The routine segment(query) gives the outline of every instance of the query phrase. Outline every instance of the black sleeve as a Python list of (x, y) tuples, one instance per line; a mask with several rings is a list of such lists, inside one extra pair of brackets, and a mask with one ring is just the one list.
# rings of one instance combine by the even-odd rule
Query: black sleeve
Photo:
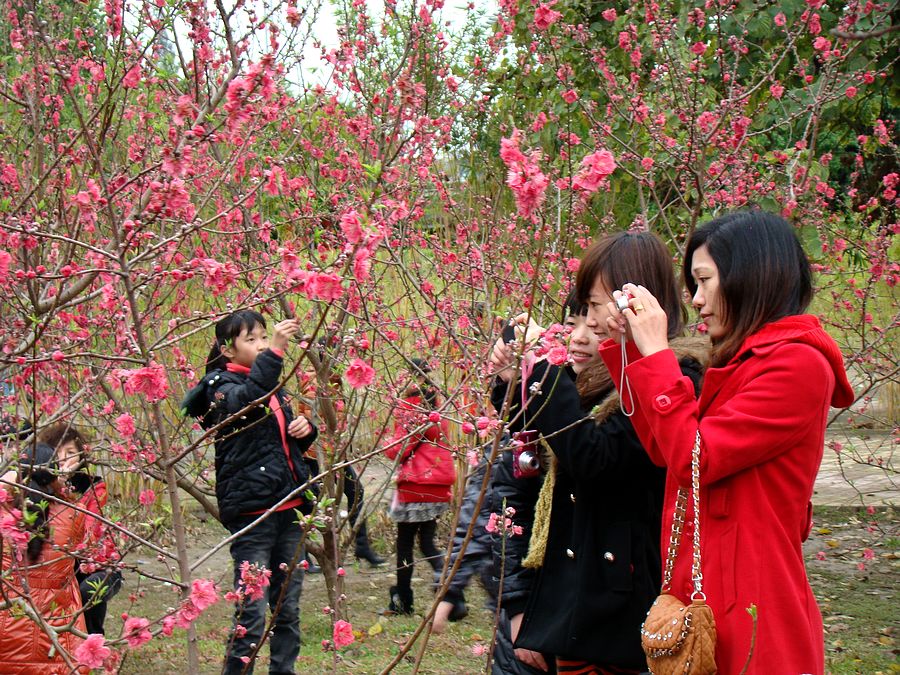
[[(636, 435), (628, 418), (620, 412), (614, 413), (600, 427), (582, 411), (580, 398), (574, 382), (563, 369), (541, 361), (536, 364), (527, 383), (526, 394), (528, 402), (525, 415), (518, 415), (521, 396), (518, 383), (511, 402), (509, 414), (511, 431), (521, 429), (524, 425), (541, 433), (565, 470), (580, 480), (616, 479), (617, 473), (627, 470), (634, 451)], [(508, 386), (498, 379), (492, 394), (492, 402), (501, 410)]]
[(278, 386), (284, 360), (272, 351), (268, 349), (258, 355), (251, 368), (248, 377), (240, 383), (225, 381), (217, 387), (214, 387), (216, 396), (220, 393), (225, 397), (220, 405), (228, 413), (234, 413), (244, 408), (251, 402), (263, 397)]

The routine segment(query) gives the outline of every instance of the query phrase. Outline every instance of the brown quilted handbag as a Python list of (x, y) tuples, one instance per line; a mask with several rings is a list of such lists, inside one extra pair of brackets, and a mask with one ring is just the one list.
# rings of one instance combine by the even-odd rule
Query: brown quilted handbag
[(714, 616), (710, 607), (706, 604), (702, 584), (699, 537), (700, 527), (699, 504), (699, 467), (700, 435), (698, 430), (692, 457), (692, 486), (694, 513), (692, 576), (695, 588), (690, 604), (686, 605), (669, 592), (674, 563), (681, 540), (687, 501), (687, 492), (680, 488), (677, 497), (661, 592), (649, 610), (641, 630), (641, 640), (650, 672), (654, 675), (713, 675), (717, 673), (715, 660), (716, 633)]

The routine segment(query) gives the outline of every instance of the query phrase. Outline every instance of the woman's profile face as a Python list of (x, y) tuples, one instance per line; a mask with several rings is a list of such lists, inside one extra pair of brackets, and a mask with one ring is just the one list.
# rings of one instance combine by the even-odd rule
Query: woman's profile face
[(699, 312), (701, 320), (706, 324), (708, 334), (713, 341), (724, 337), (726, 330), (724, 319), (723, 305), (719, 293), (719, 277), (718, 268), (709, 253), (707, 246), (703, 245), (694, 251), (691, 262), (691, 274), (698, 287), (692, 298), (692, 304)]
[(568, 352), (572, 362), (572, 368), (577, 375), (601, 359), (598, 350), (599, 338), (588, 324), (587, 316), (581, 315), (568, 315), (565, 324), (570, 330), (568, 348)]
[(602, 277), (598, 274), (590, 290), (587, 303), (588, 309), (586, 319), (587, 325), (594, 333), (598, 339), (607, 339), (608, 335), (607, 319), (611, 316), (609, 310), (608, 305), (613, 299), (612, 293), (605, 285)]

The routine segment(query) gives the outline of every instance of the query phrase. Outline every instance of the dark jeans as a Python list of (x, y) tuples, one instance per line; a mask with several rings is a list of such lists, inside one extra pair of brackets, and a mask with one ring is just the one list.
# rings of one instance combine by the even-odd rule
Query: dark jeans
[[(246, 599), (235, 607), (235, 624), (247, 629), (243, 637), (234, 636), (226, 653), (225, 674), (253, 673), (253, 662), (243, 664), (241, 657), (250, 656), (263, 637), (266, 626), (266, 607), (270, 607), (275, 617), (269, 638), (270, 660), (269, 674), (292, 674), (300, 646), (299, 605), (303, 576), (299, 563), (304, 558), (300, 548), (302, 533), (293, 508), (273, 514), (259, 525), (232, 542), (230, 551), (234, 562), (234, 587), (238, 589), (241, 576), (241, 565), (245, 560), (271, 571), (270, 584), (264, 591), (263, 597), (257, 600)], [(257, 516), (245, 516), (227, 525), (232, 534), (252, 522)]]
[(90, 574), (76, 573), (83, 607), (87, 634), (105, 634), (104, 625), (108, 601), (120, 591), (123, 580), (122, 574), (118, 571), (105, 569)]
[(423, 554), (435, 572), (439, 571), (442, 566), (442, 553), (436, 546), (434, 541), (437, 525), (436, 520), (421, 522), (397, 522), (398, 531), (397, 538), (397, 587), (402, 590), (411, 590), (411, 582), (414, 562), (413, 551), (416, 534), (418, 534), (420, 548)]

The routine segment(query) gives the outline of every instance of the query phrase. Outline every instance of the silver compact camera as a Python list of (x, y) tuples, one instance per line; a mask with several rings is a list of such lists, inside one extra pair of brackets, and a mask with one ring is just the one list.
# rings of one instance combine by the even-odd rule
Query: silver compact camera
[(615, 302), (618, 309), (621, 312), (629, 308), (629, 301), (633, 296), (629, 293), (625, 291), (622, 291), (622, 294), (616, 298)]

